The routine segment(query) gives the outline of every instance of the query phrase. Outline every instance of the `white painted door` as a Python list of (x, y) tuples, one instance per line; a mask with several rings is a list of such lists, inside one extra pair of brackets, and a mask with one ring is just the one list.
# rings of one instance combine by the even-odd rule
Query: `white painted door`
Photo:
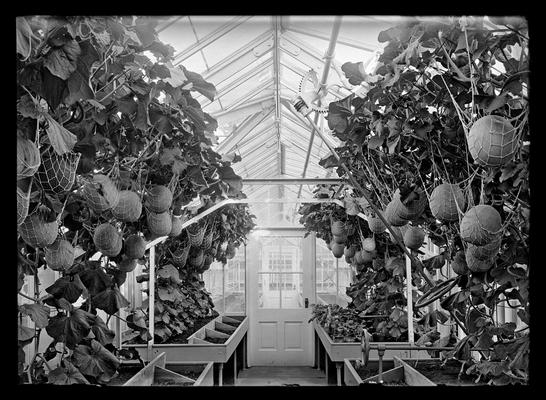
[(312, 326), (308, 322), (311, 315), (309, 304), (314, 303), (314, 235), (304, 238), (304, 230), (297, 229), (282, 231), (257, 231), (247, 245), (247, 255), (249, 328), (249, 352), (248, 356), (249, 366), (258, 365), (294, 365), (305, 366), (313, 364), (313, 343)]

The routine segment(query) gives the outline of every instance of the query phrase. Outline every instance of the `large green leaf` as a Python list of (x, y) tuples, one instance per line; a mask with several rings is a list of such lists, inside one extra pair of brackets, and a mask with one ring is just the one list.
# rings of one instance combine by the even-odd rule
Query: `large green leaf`
[(173, 282), (177, 283), (181, 283), (180, 277), (180, 273), (178, 269), (171, 264), (167, 264), (158, 269), (157, 275), (161, 278), (168, 279), (170, 278)]
[[(81, 53), (81, 49), (79, 45), (70, 35), (65, 27), (60, 27), (49, 40), (56, 40), (61, 37), (62, 45), (58, 47), (53, 47), (46, 56), (44, 62), (44, 66), (54, 75), (63, 80), (67, 80), (72, 73), (76, 70), (78, 57)], [(66, 41), (65, 38), (71, 38)]]
[(35, 330), (31, 328), (20, 325), (18, 325), (18, 340), (23, 346), (30, 343), (34, 338), (35, 334)]
[(85, 270), (79, 273), (80, 280), (85, 286), (91, 296), (93, 296), (104, 290), (112, 285), (112, 277), (104, 272), (99, 263), (88, 262)]
[(60, 366), (56, 368), (48, 374), (48, 383), (53, 384), (60, 385), (83, 384), (88, 384), (90, 383), (82, 374), (71, 362), (66, 359), (63, 360), (64, 367)]
[(48, 324), (49, 313), (49, 309), (47, 306), (39, 304), (24, 304), (19, 307), (19, 311), (24, 315), (28, 315), (35, 324), (37, 328), (45, 328)]
[(115, 332), (109, 328), (102, 319), (98, 316), (96, 316), (91, 327), (91, 331), (92, 331), (97, 341), (104, 346), (108, 344), (112, 344), (115, 337)]
[(65, 313), (60, 312), (50, 319), (49, 325), (46, 328), (47, 333), (54, 339), (59, 342), (64, 342), (68, 348), (72, 349), (81, 342), (81, 340), (89, 334), (95, 316), (92, 314), (80, 309), (74, 309), (68, 317)]
[(77, 137), (72, 133), (60, 124), (49, 114), (45, 113), (43, 116), (47, 122), (47, 126), (46, 131), (50, 142), (57, 154), (61, 155), (71, 151), (74, 147), (77, 141)]
[(97, 294), (92, 297), (92, 303), (94, 307), (104, 310), (107, 314), (111, 315), (116, 313), (119, 309), (124, 308), (130, 305), (129, 301), (124, 297), (117, 287), (109, 288)]
[(79, 369), (82, 374), (96, 378), (102, 383), (105, 383), (111, 380), (120, 364), (120, 361), (109, 351), (96, 340), (91, 340), (90, 346), (80, 344), (75, 348), (72, 356), (75, 364)]
[(216, 89), (214, 85), (204, 80), (200, 74), (194, 72), (188, 71), (185, 67), (181, 66), (186, 77), (188, 81), (192, 84), (190, 90), (195, 90), (207, 97), (211, 102), (214, 101), (214, 97), (216, 96)]
[(45, 289), (47, 293), (52, 294), (56, 299), (64, 298), (71, 303), (76, 302), (80, 296), (86, 297), (88, 296), (88, 292), (85, 286), (78, 275), (74, 275), (70, 276), (65, 276), (60, 278), (55, 281), (52, 285)]

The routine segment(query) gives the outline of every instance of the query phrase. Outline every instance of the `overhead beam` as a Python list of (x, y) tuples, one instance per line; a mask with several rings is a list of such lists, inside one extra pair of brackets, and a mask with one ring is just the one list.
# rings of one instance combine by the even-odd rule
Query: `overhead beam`
[(226, 107), (226, 110), (230, 110), (235, 108), (245, 103), (259, 94), (268, 89), (274, 84), (273, 80), (269, 80), (256, 87), (251, 89), (236, 100), (228, 107)]
[(241, 140), (243, 140), (251, 131), (268, 117), (272, 114), (273, 108), (271, 107), (265, 112), (260, 112), (255, 114), (244, 122), (234, 130), (232, 134), (228, 137), (217, 147), (217, 151), (221, 153), (227, 153), (233, 150)]
[[(358, 41), (347, 37), (339, 36), (336, 43), (345, 45), (366, 51), (373, 52), (380, 50), (380, 46), (375, 46)], [(294, 25), (290, 25), (286, 27), (287, 31), (299, 33), (308, 36), (326, 40), (329, 40), (329, 36), (317, 30), (306, 28), (301, 28)]]
[(243, 185), (277, 185), (281, 184), (288, 185), (303, 185), (334, 184), (338, 184), (343, 183), (343, 180), (336, 178), (243, 178)]
[(271, 31), (267, 31), (254, 39), (250, 42), (232, 53), (214, 65), (207, 71), (201, 74), (204, 80), (211, 82), (218, 85), (259, 58), (263, 56), (273, 49), (273, 34)]
[(215, 113), (212, 113), (212, 116), (217, 120), (219, 124), (239, 119), (246, 116), (260, 112), (264, 112), (275, 106), (274, 99), (270, 96), (264, 96), (253, 100), (237, 107), (231, 107), (230, 109)]
[[(268, 68), (273, 64), (271, 60), (267, 60), (262, 63), (244, 74), (237, 78), (221, 89), (217, 93), (215, 99), (219, 99), (238, 87), (242, 84), (248, 81)], [(207, 99), (206, 102), (205, 107), (213, 102)], [(196, 97), (196, 100), (200, 101), (203, 95)]]
[(253, 16), (238, 16), (231, 19), (231, 20), (214, 31), (210, 33), (190, 46), (178, 53), (174, 55), (173, 60), (177, 60), (174, 64), (175, 66), (179, 64), (216, 40), (222, 37), (252, 17)]

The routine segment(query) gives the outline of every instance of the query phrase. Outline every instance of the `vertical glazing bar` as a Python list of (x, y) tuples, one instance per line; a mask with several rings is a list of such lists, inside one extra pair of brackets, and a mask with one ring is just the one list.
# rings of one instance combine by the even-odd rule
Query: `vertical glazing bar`
[(406, 254), (405, 258), (406, 262), (406, 278), (407, 300), (407, 309), (408, 331), (408, 340), (410, 344), (414, 344), (414, 338), (413, 315), (413, 308), (412, 289), (411, 260)]
[(155, 305), (155, 245), (149, 248), (149, 266), (148, 305), (149, 327), (149, 331), (151, 338), (148, 344), (148, 357), (150, 361), (152, 358), (152, 349), (154, 342), (154, 333)]

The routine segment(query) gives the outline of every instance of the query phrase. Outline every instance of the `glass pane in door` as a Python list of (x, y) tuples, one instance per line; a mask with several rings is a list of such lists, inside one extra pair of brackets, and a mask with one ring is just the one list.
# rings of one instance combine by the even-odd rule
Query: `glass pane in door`
[(299, 273), (285, 273), (281, 275), (281, 308), (285, 309), (304, 308), (303, 287), (303, 274)]

